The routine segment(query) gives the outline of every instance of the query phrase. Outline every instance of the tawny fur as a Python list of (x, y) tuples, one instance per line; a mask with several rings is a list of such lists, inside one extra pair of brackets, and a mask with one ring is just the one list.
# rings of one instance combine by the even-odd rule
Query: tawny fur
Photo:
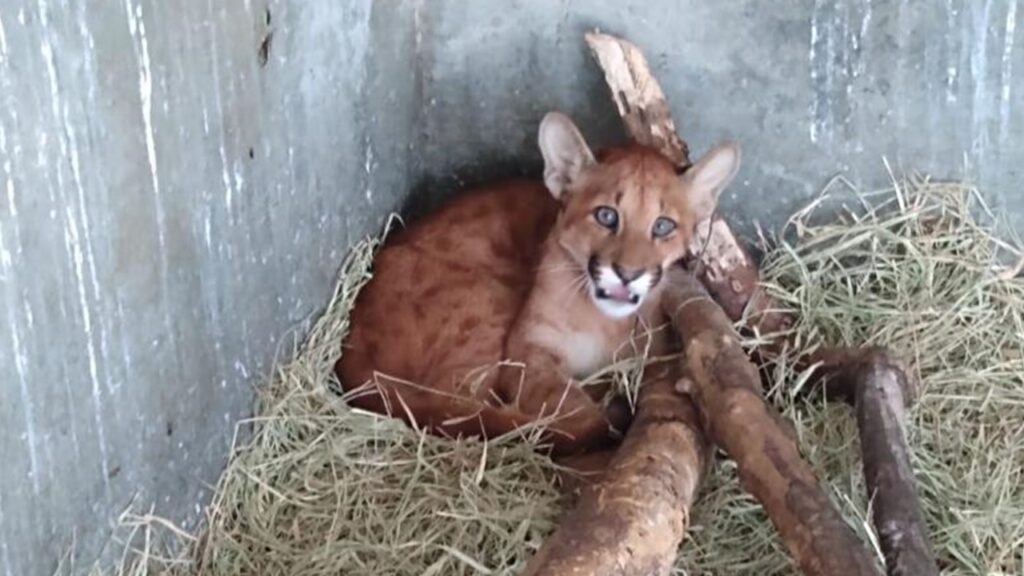
[[(719, 193), (736, 172), (739, 151), (732, 145), (717, 149), (680, 178), (672, 164), (652, 149), (636, 146), (611, 149), (597, 162), (569, 118), (552, 112), (541, 125), (540, 144), (545, 157), (545, 182), (509, 182), (467, 193), (392, 237), (376, 257), (371, 281), (358, 296), (337, 372), (354, 405), (405, 419), (438, 434), (499, 436), (542, 418), (550, 421), (548, 439), (557, 452), (566, 453), (607, 445), (625, 423), (621, 413), (608, 414), (576, 381), (607, 365), (617, 352), (630, 351), (634, 339), (647, 337), (649, 327), (662, 323), (658, 301), (664, 269), (680, 259), (698, 221), (709, 216)], [(643, 273), (632, 285), (637, 291), (650, 284), (634, 311), (627, 300), (613, 301), (596, 296), (601, 285), (624, 291), (631, 284), (624, 279)], [(596, 208), (611, 206), (619, 217), (614, 230), (596, 220)], [(664, 237), (653, 237), (651, 228), (659, 217), (676, 223), (675, 231)]]

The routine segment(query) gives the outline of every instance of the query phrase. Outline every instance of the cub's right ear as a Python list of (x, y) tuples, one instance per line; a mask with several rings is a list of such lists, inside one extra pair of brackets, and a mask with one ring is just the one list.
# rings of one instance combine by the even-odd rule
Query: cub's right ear
[(561, 200), (566, 190), (579, 176), (585, 168), (595, 163), (594, 156), (579, 131), (570, 118), (560, 112), (549, 112), (543, 119), (540, 125), (538, 140), (545, 164), (544, 179), (546, 186), (555, 198)]
[(720, 194), (736, 175), (740, 165), (740, 149), (738, 143), (728, 142), (714, 148), (706, 154), (683, 174), (682, 179), (687, 189), (688, 201), (697, 223), (711, 217), (717, 205)]

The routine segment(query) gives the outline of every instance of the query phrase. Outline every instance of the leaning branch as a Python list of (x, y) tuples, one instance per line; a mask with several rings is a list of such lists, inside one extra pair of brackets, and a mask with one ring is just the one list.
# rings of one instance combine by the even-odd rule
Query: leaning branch
[(683, 370), (692, 378), (680, 384), (695, 400), (711, 440), (735, 461), (742, 484), (763, 506), (790, 553), (805, 575), (877, 575), (875, 564), (850, 527), (846, 525), (820, 486), (811, 468), (802, 457), (795, 440), (782, 425), (782, 418), (764, 401), (759, 374), (744, 352), (730, 320), (699, 283), (683, 270), (673, 269), (666, 281), (663, 307), (684, 342)]

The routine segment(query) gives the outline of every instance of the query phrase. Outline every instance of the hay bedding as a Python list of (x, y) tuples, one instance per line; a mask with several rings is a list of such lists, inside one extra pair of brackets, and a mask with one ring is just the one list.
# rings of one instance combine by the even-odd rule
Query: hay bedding
[[(793, 370), (798, 358), (825, 344), (881, 344), (912, 358), (923, 388), (908, 429), (919, 490), (944, 574), (1021, 574), (1024, 569), (1024, 286), (998, 263), (1021, 257), (1015, 245), (994, 237), (987, 209), (969, 186), (912, 180), (860, 198), (860, 205), (821, 225), (826, 196), (795, 215), (764, 261), (763, 280), (781, 304), (796, 314), (795, 348), (765, 368), (774, 383), (768, 398), (794, 423), (803, 450), (850, 524), (874, 546), (863, 486), (854, 418), (844, 403), (796, 396), (810, 374)], [(355, 295), (367, 279), (376, 240), (357, 245), (346, 260), (334, 298), (290, 361), (279, 365), (259, 395), (252, 438), (237, 449), (219, 483), (203, 529), (196, 537), (176, 530), (152, 515), (125, 514), (124, 525), (135, 545), (127, 549), (119, 574), (146, 575), (515, 574), (554, 527), (563, 504), (554, 480), (555, 467), (519, 437), (484, 443), (472, 440), (448, 441), (421, 434), (397, 422), (350, 409), (332, 391), (334, 365)], [(677, 563), (679, 574), (791, 574), (792, 565), (759, 505), (740, 488), (731, 462), (719, 462), (693, 511), (693, 524)], [(631, 381), (635, 366), (613, 368), (608, 377)], [(169, 540), (183, 545), (173, 557), (162, 553)]]

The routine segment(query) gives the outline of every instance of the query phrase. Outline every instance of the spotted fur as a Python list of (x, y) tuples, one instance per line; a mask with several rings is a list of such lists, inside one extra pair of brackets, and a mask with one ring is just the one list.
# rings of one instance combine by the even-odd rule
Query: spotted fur
[(624, 425), (619, 416), (607, 413), (576, 382), (610, 363), (617, 351), (628, 351), (646, 332), (640, 328), (661, 322), (658, 304), (664, 269), (680, 259), (697, 223), (712, 213), (719, 194), (738, 169), (739, 153), (736, 145), (719, 146), (680, 177), (673, 165), (656, 151), (636, 145), (613, 149), (595, 159), (575, 126), (566, 116), (551, 112), (540, 125), (539, 144), (545, 159), (544, 183), (523, 181), (499, 184), (462, 195), (392, 238), (376, 257), (373, 278), (357, 299), (338, 373), (355, 406), (403, 418), (436, 433), (499, 436), (542, 418), (549, 419), (549, 439), (556, 451), (564, 453), (598, 447), (612, 440), (611, 424)]

